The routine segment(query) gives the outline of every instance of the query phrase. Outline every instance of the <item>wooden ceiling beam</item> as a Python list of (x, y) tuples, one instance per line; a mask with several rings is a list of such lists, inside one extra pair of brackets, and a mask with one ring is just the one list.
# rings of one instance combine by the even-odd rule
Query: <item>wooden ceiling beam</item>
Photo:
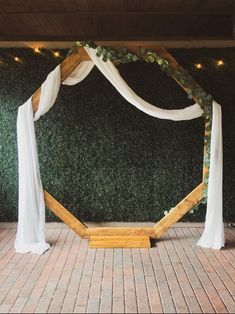
[(233, 11), (232, 9), (233, 15), (233, 23), (232, 27), (233, 37), (235, 40), (235, 2), (233, 2)]
[[(125, 47), (128, 45), (135, 45), (140, 46), (146, 48), (159, 46), (163, 46), (166, 48), (220, 48), (235, 47), (235, 39), (227, 40), (188, 40), (180, 41), (170, 40), (166, 39), (165, 41), (125, 41), (127, 40), (119, 41), (94, 41), (99, 45), (115, 47)], [(75, 43), (75, 41), (67, 41), (69, 40), (63, 41), (38, 41), (32, 40), (34, 41), (0, 41), (0, 48), (29, 48), (33, 49), (37, 48), (54, 49), (68, 49), (72, 47)]]
[(26, 42), (29, 41), (44, 41), (53, 42), (60, 41), (64, 42), (69, 41), (75, 41), (92, 40), (98, 42), (115, 42), (121, 41), (119, 42), (131, 41), (159, 41), (176, 42), (176, 41), (180, 42), (201, 41), (214, 41), (218, 42), (229, 41), (233, 40), (232, 31), (230, 36), (204, 36), (206, 37), (198, 36), (200, 37), (192, 36), (181, 36), (183, 37), (176, 36), (172, 36), (166, 37), (154, 35), (145, 36), (143, 40), (143, 36), (131, 35), (126, 34), (122, 36), (118, 35), (114, 36), (105, 35), (107, 36), (95, 35), (91, 35), (87, 34), (86, 37), (84, 34), (64, 35), (50, 35), (52, 36), (44, 35), (35, 35), (13, 34), (1, 34), (0, 30), (0, 41), (13, 41), (17, 42), (22, 41)]
[(61, 15), (65, 16), (70, 15), (84, 16), (109, 15), (164, 15), (209, 15), (228, 16), (226, 15), (232, 16), (232, 13), (233, 14), (231, 10), (225, 11), (195, 11), (191, 10), (193, 11), (27, 11), (1, 12), (0, 15), (3, 16), (8, 16), (13, 15), (18, 16), (22, 16), (22, 17), (30, 15), (32, 16), (49, 15)]

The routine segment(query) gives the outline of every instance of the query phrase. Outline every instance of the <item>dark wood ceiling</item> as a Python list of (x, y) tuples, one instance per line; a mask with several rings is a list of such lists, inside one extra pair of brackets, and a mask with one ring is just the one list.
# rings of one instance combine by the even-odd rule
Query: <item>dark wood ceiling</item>
[(230, 39), (234, 38), (235, 31), (234, 22), (234, 0), (0, 0), (0, 40), (47, 40), (51, 41), (62, 40), (169, 40), (185, 39), (183, 40), (200, 39)]

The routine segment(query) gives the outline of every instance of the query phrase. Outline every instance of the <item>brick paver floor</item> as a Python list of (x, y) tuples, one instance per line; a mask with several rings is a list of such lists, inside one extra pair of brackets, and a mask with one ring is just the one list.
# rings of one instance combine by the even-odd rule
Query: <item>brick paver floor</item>
[(226, 248), (220, 251), (203, 249), (195, 245), (202, 231), (202, 224), (181, 223), (170, 229), (156, 246), (150, 249), (88, 249), (88, 240), (82, 240), (72, 231), (62, 224), (47, 224), (46, 237), (52, 246), (50, 250), (41, 256), (29, 254), (15, 254), (13, 247), (16, 229), (16, 224), (0, 224), (0, 313), (7, 313), (138, 313), (215, 313), (235, 313), (235, 229), (226, 227)]

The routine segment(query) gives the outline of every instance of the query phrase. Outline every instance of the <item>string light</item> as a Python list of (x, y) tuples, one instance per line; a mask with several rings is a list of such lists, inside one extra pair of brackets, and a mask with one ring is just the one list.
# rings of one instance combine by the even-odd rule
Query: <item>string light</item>
[[(225, 63), (223, 59), (217, 59), (219, 60), (214, 60), (214, 64), (218, 67), (222, 67), (226, 64)], [(204, 65), (201, 63), (194, 63), (194, 67), (196, 70), (200, 70), (204, 69)], [(61, 58), (60, 52), (58, 51), (54, 51), (50, 50), (54, 57), (57, 58)], [(11, 56), (14, 60), (14, 61), (18, 63), (22, 63), (23, 61), (22, 59), (17, 56), (12, 56), (11, 54)], [(36, 48), (32, 47), (31, 47), (33, 50), (35, 54), (40, 54), (42, 53), (41, 48), (37, 47)], [(0, 57), (0, 64), (4, 64), (3, 58), (2, 60)]]
[(224, 65), (224, 61), (222, 60), (217, 60), (216, 63), (217, 67), (218, 65), (219, 67)]
[(60, 57), (60, 55), (58, 51), (54, 52), (53, 53), (55, 57)]
[(35, 48), (34, 51), (36, 53), (41, 53), (40, 49), (39, 48)]
[(14, 57), (14, 60), (17, 62), (22, 62), (19, 57), (15, 56), (17, 57)]
[(196, 65), (195, 63), (195, 68), (198, 69), (202, 69), (203, 67), (201, 63), (197, 63)]

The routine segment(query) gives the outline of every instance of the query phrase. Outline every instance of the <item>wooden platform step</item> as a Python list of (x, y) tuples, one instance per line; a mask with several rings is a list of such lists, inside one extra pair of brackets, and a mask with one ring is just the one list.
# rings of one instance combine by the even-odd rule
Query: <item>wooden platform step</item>
[(149, 236), (91, 236), (90, 238), (90, 242), (89, 244), (91, 248), (148, 248), (151, 246)]

